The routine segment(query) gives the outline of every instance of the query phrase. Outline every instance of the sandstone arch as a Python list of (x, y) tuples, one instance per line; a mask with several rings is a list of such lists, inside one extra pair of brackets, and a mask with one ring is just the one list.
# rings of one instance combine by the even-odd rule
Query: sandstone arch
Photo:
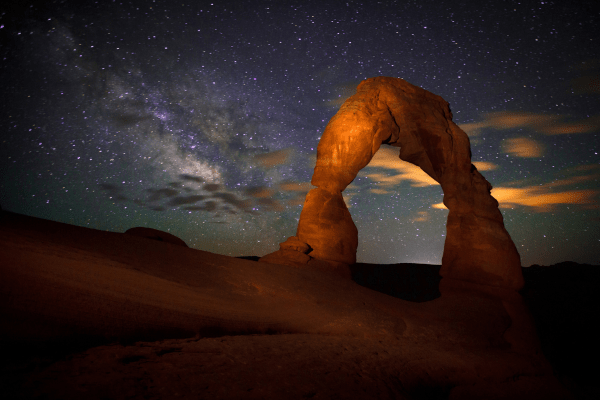
[(400, 148), (399, 157), (420, 167), (441, 185), (444, 195), (444, 203), (449, 210), (446, 239), (440, 274), (446, 278), (517, 289), (522, 288), (523, 282), (519, 253), (504, 226), (497, 202), (490, 194), (491, 186), (472, 164), (469, 137), (454, 122), (447, 102), (440, 97), (400, 79), (385, 77), (377, 77), (362, 81), (357, 88), (356, 94), (349, 98), (329, 122), (318, 145), (316, 165), (311, 183), (317, 187), (308, 193), (301, 215), (296, 236), (282, 243), (279, 251), (263, 257), (262, 261), (283, 264), (301, 264), (320, 259), (337, 268), (355, 263), (358, 243), (358, 233), (342, 197), (342, 192), (353, 180), (361, 169), (367, 165), (382, 143)]

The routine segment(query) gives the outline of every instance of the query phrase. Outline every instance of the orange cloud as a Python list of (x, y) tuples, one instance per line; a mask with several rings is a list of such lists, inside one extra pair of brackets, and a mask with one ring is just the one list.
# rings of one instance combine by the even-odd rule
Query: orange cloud
[(594, 198), (597, 193), (595, 190), (575, 190), (556, 193), (549, 193), (545, 192), (549, 186), (534, 186), (523, 188), (512, 188), (500, 187), (492, 189), (492, 196), (498, 201), (501, 208), (513, 208), (517, 205), (532, 207), (539, 212), (550, 211), (555, 205), (562, 204), (591, 204), (595, 203)]
[(254, 156), (254, 160), (258, 162), (261, 166), (268, 169), (273, 167), (279, 165), (286, 163), (292, 154), (292, 150), (289, 148), (267, 153), (261, 154)]
[(374, 189), (370, 189), (370, 193), (371, 192), (375, 194), (387, 194), (391, 193), (387, 190), (383, 189), (372, 188)]
[(447, 207), (443, 204), (445, 203), (442, 202), (438, 203), (434, 204), (433, 203), (432, 208), (439, 209), (443, 209), (447, 210)]
[(419, 211), (417, 216), (411, 219), (411, 222), (424, 222), (429, 220), (429, 216), (428, 212), (424, 211)]
[(468, 136), (475, 136), (479, 134), (480, 129), (488, 127), (490, 125), (486, 122), (473, 122), (475, 123), (470, 123), (462, 124), (458, 125), (464, 132), (468, 134)]
[[(518, 206), (530, 207), (536, 212), (543, 212), (550, 211), (556, 206), (560, 204), (576, 204), (594, 207), (598, 207), (597, 196), (600, 191), (593, 189), (564, 190), (559, 192), (550, 192), (557, 188), (561, 188), (571, 185), (580, 185), (583, 183), (596, 180), (600, 177), (600, 166), (594, 165), (584, 165), (562, 171), (565, 173), (580, 172), (581, 171), (592, 172), (591, 174), (575, 176), (554, 181), (541, 185), (530, 185), (519, 188), (513, 187), (516, 185), (524, 185), (528, 180), (524, 180), (512, 182), (506, 186), (493, 188), (491, 194), (498, 202), (500, 208), (514, 208)], [(443, 203), (432, 204), (432, 208), (441, 209), (447, 209)]]
[(271, 189), (266, 187), (253, 187), (251, 188), (250, 188), (245, 191), (247, 195), (257, 198), (265, 198), (270, 197), (274, 194), (274, 190)]
[(488, 171), (497, 169), (499, 167), (495, 164), (490, 162), (481, 161), (477, 161), (479, 162), (473, 162), (472, 164), (476, 167), (478, 171)]
[(524, 127), (542, 128), (548, 126), (560, 118), (558, 116), (519, 112), (497, 112), (495, 113), (491, 113), (486, 116), (486, 119), (489, 125), (497, 129), (508, 129)]
[(269, 198), (261, 198), (257, 200), (260, 206), (261, 210), (267, 212), (271, 211), (275, 211), (279, 212), (284, 210), (284, 207), (276, 200)]
[(303, 191), (307, 192), (314, 188), (316, 188), (309, 182), (300, 182), (287, 181), (280, 183), (280, 186), (281, 190), (288, 191)]
[(553, 135), (558, 134), (566, 134), (591, 132), (600, 128), (600, 116), (592, 117), (581, 121), (569, 122), (561, 122), (567, 117), (564, 115), (550, 115), (520, 112), (502, 111), (504, 112), (497, 112), (489, 113), (484, 116), (484, 121), (459, 125), (458, 126), (471, 136), (477, 135), (482, 128), (492, 128), (500, 130), (519, 128), (529, 128), (545, 134)]
[(591, 132), (597, 130), (600, 126), (600, 117), (596, 116), (597, 117), (592, 117), (582, 121), (569, 123), (559, 123), (548, 127), (542, 132), (549, 135), (566, 134), (582, 133)]
[[(537, 212), (543, 212), (552, 211), (555, 206), (561, 204), (595, 204), (594, 198), (598, 192), (594, 190), (577, 190), (554, 193), (549, 193), (545, 192), (549, 186), (535, 186), (523, 188), (515, 188), (499, 187), (492, 189), (492, 195), (498, 202), (500, 208), (513, 208), (520, 206), (532, 207)], [(432, 208), (441, 209), (448, 209), (443, 203), (432, 204)]]
[(529, 158), (537, 158), (542, 156), (543, 152), (543, 145), (536, 141), (525, 137), (516, 138), (506, 139), (503, 143), (503, 148), (504, 152), (518, 157)]
[(566, 172), (577, 171), (583, 171), (596, 170), (600, 170), (600, 165), (596, 164), (589, 164), (585, 165), (581, 165), (573, 167), (570, 168), (566, 170)]
[(565, 179), (554, 181), (543, 186), (550, 188), (548, 187), (553, 187), (562, 186), (580, 183), (591, 180), (596, 179), (600, 177), (599, 173), (594, 175), (587, 175), (577, 176)]
[(350, 209), (352, 206), (351, 201), (350, 203), (351, 198), (356, 194), (352, 193), (349, 193), (343, 192), (342, 196), (347, 208)]
[(433, 185), (439, 185), (439, 183), (432, 178), (417, 166), (399, 159), (398, 154), (398, 149), (392, 148), (382, 147), (374, 156), (369, 164), (364, 168), (383, 168), (396, 172), (392, 175), (381, 173), (371, 173), (365, 172), (366, 176), (383, 186), (394, 186), (405, 180), (411, 181), (411, 186), (416, 187), (423, 187)]

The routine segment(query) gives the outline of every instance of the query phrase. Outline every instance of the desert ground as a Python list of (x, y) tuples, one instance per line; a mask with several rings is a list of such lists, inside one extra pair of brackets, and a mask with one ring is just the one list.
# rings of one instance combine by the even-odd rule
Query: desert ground
[(3, 211), (0, 224), (0, 339), (3, 345), (0, 388), (10, 398), (79, 399), (171, 398), (252, 399), (308, 398), (417, 399), (545, 399), (596, 398), (600, 392), (592, 370), (587, 367), (599, 354), (589, 317), (599, 310), (592, 289), (599, 276), (593, 266), (524, 267), (525, 287), (520, 294), (441, 280), (438, 266), (412, 264), (382, 265), (357, 264), (352, 267), (352, 281), (320, 268), (298, 268), (224, 256), (138, 236), (79, 227)]

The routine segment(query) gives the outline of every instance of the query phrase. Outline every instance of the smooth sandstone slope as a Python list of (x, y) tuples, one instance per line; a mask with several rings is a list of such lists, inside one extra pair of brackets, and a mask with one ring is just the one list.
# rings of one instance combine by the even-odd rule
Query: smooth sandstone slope
[[(286, 393), (292, 399), (312, 394), (318, 398), (328, 398), (337, 393), (364, 393), (361, 398), (433, 398), (481, 398), (568, 398), (568, 393), (559, 385), (543, 355), (535, 351), (535, 337), (511, 337), (521, 322), (509, 308), (519, 305), (492, 291), (470, 286), (442, 291), (442, 297), (425, 303), (413, 303), (386, 296), (319, 269), (301, 268), (241, 260), (124, 234), (105, 232), (3, 212), (0, 224), (0, 335), (4, 349), (21, 349), (66, 338), (77, 340), (85, 337), (113, 341), (159, 340), (130, 346), (115, 344), (96, 347), (27, 375), (22, 369), (8, 369), (2, 384), (12, 384), (14, 390), (57, 398), (78, 398), (84, 393), (99, 399), (113, 386), (117, 391), (108, 397), (153, 397), (165, 390), (218, 398), (254, 397), (247, 391), (256, 389), (256, 398), (277, 398)], [(166, 379), (177, 371), (181, 373), (180, 379)], [(315, 373), (298, 370), (311, 365)], [(216, 357), (214, 348), (218, 340), (219, 352)]]

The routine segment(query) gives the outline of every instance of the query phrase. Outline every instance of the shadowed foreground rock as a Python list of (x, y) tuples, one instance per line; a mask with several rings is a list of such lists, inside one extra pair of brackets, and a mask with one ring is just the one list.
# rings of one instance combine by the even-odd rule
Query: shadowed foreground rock
[(283, 244), (279, 251), (263, 257), (261, 261), (282, 264), (308, 263), (312, 259), (323, 260), (339, 270), (355, 263), (358, 243), (358, 233), (342, 197), (342, 192), (354, 179), (359, 171), (368, 164), (382, 144), (400, 147), (399, 158), (418, 166), (440, 184), (444, 193), (444, 203), (449, 210), (446, 239), (440, 274), (445, 278), (519, 290), (523, 285), (520, 257), (513, 242), (505, 228), (497, 202), (490, 194), (491, 186), (472, 164), (469, 138), (454, 122), (447, 102), (440, 97), (398, 78), (378, 77), (365, 80), (359, 84), (355, 95), (346, 100), (338, 112), (329, 122), (318, 144), (316, 165), (311, 183), (317, 187), (308, 193), (300, 218), (296, 236), (290, 239), (305, 244), (306, 249), (293, 252)]
[[(0, 213), (0, 343), (3, 349), (0, 376), (0, 389), (6, 398), (87, 399), (153, 398), (270, 399), (336, 398), (387, 399), (561, 399), (570, 397), (539, 350), (534, 331), (514, 310), (520, 299), (513, 290), (465, 283), (448, 291), (442, 288), (442, 297), (420, 303), (402, 300), (362, 287), (320, 265), (308, 263), (298, 267), (248, 261), (118, 233), (100, 231), (4, 212)], [(290, 240), (289, 247), (303, 246)], [(522, 334), (515, 338), (515, 325)]]
[(173, 244), (185, 247), (189, 247), (184, 241), (176, 236), (166, 232), (151, 228), (141, 227), (129, 228), (125, 233), (136, 236), (143, 237), (150, 239)]

